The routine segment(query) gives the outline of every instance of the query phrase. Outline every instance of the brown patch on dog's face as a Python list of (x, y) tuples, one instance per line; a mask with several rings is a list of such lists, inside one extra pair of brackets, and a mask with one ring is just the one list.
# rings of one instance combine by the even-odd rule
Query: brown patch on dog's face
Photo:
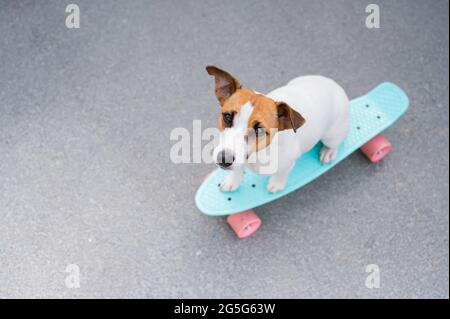
[(253, 107), (253, 111), (249, 119), (248, 124), (249, 133), (248, 140), (249, 153), (260, 151), (269, 145), (273, 136), (271, 134), (271, 129), (278, 128), (278, 122), (275, 102), (271, 99), (260, 94), (255, 94), (250, 101)]
[[(243, 105), (250, 101), (255, 94), (254, 92), (250, 90), (245, 88), (241, 88), (234, 93), (231, 97), (226, 100), (221, 108), (221, 112), (219, 115), (218, 122), (220, 131), (221, 131), (228, 127), (231, 127), (233, 119), (236, 115), (240, 114), (240, 110)], [(227, 120), (231, 117), (231, 121)]]
[(248, 144), (250, 152), (260, 151), (266, 147), (271, 143), (272, 139), (277, 132), (289, 129), (293, 129), (295, 133), (297, 129), (304, 124), (305, 120), (301, 115), (284, 102), (276, 102), (265, 96), (260, 94), (256, 94), (251, 97), (250, 102), (254, 108), (248, 122), (249, 133), (248, 140)]

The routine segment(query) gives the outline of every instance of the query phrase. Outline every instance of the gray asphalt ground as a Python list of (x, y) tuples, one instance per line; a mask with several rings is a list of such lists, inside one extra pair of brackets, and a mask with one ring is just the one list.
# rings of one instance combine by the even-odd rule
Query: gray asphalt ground
[[(290, 298), (449, 298), (449, 31), (448, 1), (377, 1), (381, 10), (381, 29), (366, 29), (365, 1), (108, 1), (74, 1), (81, 9), (81, 29), (66, 29), (65, 22), (67, 1), (0, 1), (0, 298), (14, 297), (121, 297), (237, 298), (241, 297)], [(203, 127), (214, 126), (219, 109), (213, 93), (213, 83), (203, 67), (210, 62), (233, 72), (246, 86), (265, 93), (298, 75), (323, 74), (338, 80), (352, 98), (363, 94), (384, 80), (395, 82), (407, 92), (411, 101), (408, 113), (384, 133), (395, 146), (391, 155), (381, 163), (372, 165), (358, 152), (309, 185), (256, 211), (264, 222), (260, 230), (247, 240), (238, 240), (223, 219), (202, 215), (194, 205), (195, 190), (213, 166), (204, 164), (174, 164), (169, 160), (170, 133), (174, 127), (192, 128), (192, 119), (201, 119)], [(66, 288), (67, 265), (78, 264), (81, 272), (80, 289)], [(378, 264), (380, 271), (380, 288), (368, 289), (365, 284), (368, 264)]]

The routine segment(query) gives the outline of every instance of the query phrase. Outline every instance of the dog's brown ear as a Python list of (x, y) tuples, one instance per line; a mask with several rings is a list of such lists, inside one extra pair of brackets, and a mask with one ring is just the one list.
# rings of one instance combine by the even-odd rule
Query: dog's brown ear
[(222, 106), (229, 97), (237, 90), (241, 87), (239, 81), (227, 72), (209, 64), (206, 68), (207, 74), (214, 76), (215, 80), (215, 94), (221, 105)]
[(297, 112), (293, 109), (285, 102), (276, 102), (278, 119), (278, 131), (289, 129), (293, 129), (295, 131), (305, 123), (305, 119)]

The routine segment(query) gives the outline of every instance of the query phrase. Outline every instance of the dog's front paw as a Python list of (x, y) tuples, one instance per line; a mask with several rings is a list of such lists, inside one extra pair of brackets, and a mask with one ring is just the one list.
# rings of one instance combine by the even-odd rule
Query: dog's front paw
[(269, 181), (267, 186), (267, 190), (272, 193), (275, 193), (280, 191), (284, 189), (285, 185), (286, 185), (287, 179), (281, 179), (274, 176), (272, 176)]
[(220, 185), (220, 188), (222, 192), (230, 192), (234, 191), (239, 187), (240, 183), (241, 180), (231, 174), (224, 177)]

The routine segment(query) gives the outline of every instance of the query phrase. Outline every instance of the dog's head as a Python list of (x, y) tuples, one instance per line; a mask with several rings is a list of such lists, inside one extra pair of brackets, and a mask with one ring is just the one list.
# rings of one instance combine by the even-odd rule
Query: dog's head
[(290, 129), (295, 131), (306, 122), (303, 117), (286, 103), (281, 101), (275, 101), (270, 98), (255, 92), (247, 88), (243, 88), (238, 80), (229, 73), (214, 66), (206, 66), (207, 73), (215, 78), (215, 94), (219, 102), (221, 109), (218, 120), (218, 125), (220, 132), (220, 143), (214, 150), (213, 157), (217, 165), (224, 169), (231, 169), (236, 166), (244, 165), (246, 161), (251, 154), (262, 150), (268, 146), (277, 132)]

